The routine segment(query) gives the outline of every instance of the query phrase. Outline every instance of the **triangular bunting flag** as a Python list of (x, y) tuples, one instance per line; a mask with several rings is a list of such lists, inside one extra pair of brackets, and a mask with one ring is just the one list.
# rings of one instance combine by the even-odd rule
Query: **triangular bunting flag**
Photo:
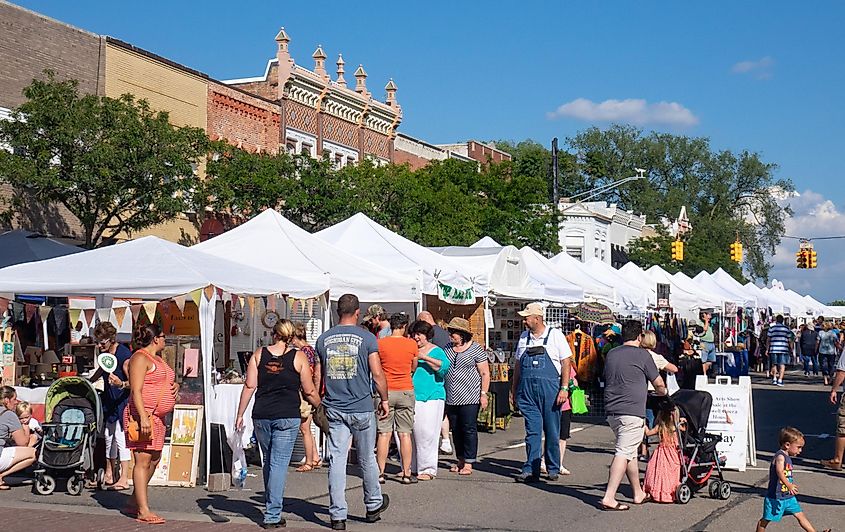
[(255, 303), (255, 298), (250, 296), (247, 299), (250, 310), (251, 315), (254, 315), (255, 311), (255, 307), (256, 301)]
[(35, 315), (37, 311), (37, 309), (36, 305), (30, 304), (25, 304), (25, 313), (26, 321), (29, 322), (32, 320)]
[(217, 291), (218, 298), (222, 299), (223, 297), (224, 292), (223, 289), (219, 288), (216, 288), (216, 293)]
[(238, 312), (238, 311), (242, 311), (242, 305), (239, 298), (238, 297), (233, 295), (232, 297), (232, 301), (231, 306), (233, 311)]
[(142, 307), (142, 305), (140, 304), (134, 304), (130, 306), (130, 310), (132, 315), (133, 323), (133, 329), (135, 324), (138, 321)]
[(296, 314), (297, 313), (300, 306), (300, 301), (296, 300), (293, 300), (292, 303), (291, 310), (292, 314)]
[(85, 309), (84, 312), (85, 319), (85, 323), (90, 327), (95, 325), (94, 322), (94, 317), (96, 312), (95, 309)]
[(120, 328), (123, 323), (126, 313), (128, 307), (117, 307), (114, 309), (116, 321), (117, 323), (115, 324), (117, 328)]
[(204, 290), (204, 295), (205, 293), (206, 300), (211, 301), (214, 295), (215, 291), (214, 287), (212, 285), (208, 285)]
[(97, 314), (98, 318), (101, 323), (104, 322), (110, 321), (111, 309), (109, 308), (103, 308), (101, 309), (97, 309)]
[(308, 313), (309, 317), (313, 317), (313, 313), (314, 301), (313, 299), (309, 299), (308, 302)]
[(184, 295), (180, 295), (182, 296), (177, 296), (173, 298), (173, 300), (175, 304), (178, 308), (180, 312), (180, 313), (184, 314), (184, 309), (186, 300), (186, 296)]
[(155, 318), (156, 310), (158, 303), (156, 302), (148, 302), (143, 304), (143, 308), (150, 322), (154, 322)]
[(277, 305), (277, 296), (275, 295), (269, 295), (267, 298), (267, 306), (268, 310), (275, 311), (277, 310), (276, 303)]
[(70, 327), (74, 329), (78, 321), (79, 322), (82, 311), (81, 309), (74, 309), (72, 308), (68, 310), (69, 313)]
[(45, 305), (43, 305), (38, 307), (39, 314), (42, 322), (48, 321), (47, 320), (50, 314), (53, 309), (52, 307)]
[(201, 296), (202, 296), (202, 289), (198, 289), (191, 292), (190, 295), (191, 300), (193, 301), (195, 305), (199, 308)]
[(246, 299), (242, 296), (238, 296), (239, 307), (241, 310), (245, 310)]

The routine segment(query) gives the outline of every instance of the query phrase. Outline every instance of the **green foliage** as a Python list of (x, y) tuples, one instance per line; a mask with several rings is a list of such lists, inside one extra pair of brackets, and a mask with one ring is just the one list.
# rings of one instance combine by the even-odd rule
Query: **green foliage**
[(773, 191), (788, 192), (793, 190), (792, 182), (773, 177), (776, 165), (763, 162), (757, 153), (712, 150), (708, 139), (657, 133), (644, 134), (641, 130), (627, 126), (614, 126), (606, 130), (591, 128), (567, 140), (577, 160), (577, 171), (589, 188), (595, 188), (635, 174), (635, 168), (647, 169), (647, 179), (632, 182), (603, 194), (599, 199), (619, 204), (623, 208), (647, 214), (650, 223), (656, 223), (663, 217), (672, 220), (677, 218), (682, 206), (686, 206), (693, 231), (689, 234), (683, 265), (672, 266), (668, 247), (661, 258), (657, 252), (666, 243), (658, 239), (632, 245), (631, 258), (642, 265), (659, 264), (668, 270), (677, 267), (688, 273), (696, 273), (702, 269), (713, 270), (720, 267), (742, 280), (742, 270), (729, 258), (729, 245), (739, 235), (745, 251), (744, 270), (753, 278), (767, 279), (771, 266), (765, 258), (773, 254), (783, 232), (785, 218), (789, 211), (778, 206)]
[(39, 202), (62, 204), (79, 219), (83, 228), (86, 247), (96, 247), (124, 232), (138, 231), (171, 219), (183, 212), (197, 183), (192, 166), (206, 153), (207, 138), (202, 129), (172, 127), (166, 113), (153, 112), (145, 100), (136, 101), (128, 94), (118, 99), (79, 94), (76, 80), (58, 81), (50, 71), (44, 80), (35, 80), (24, 91), (27, 101), (12, 112), (12, 120), (0, 122), (0, 142), (14, 147), (14, 152), (0, 151), (0, 180), (11, 185), (17, 191), (11, 207), (17, 210), (27, 207), (23, 203), (28, 196)]
[(835, 300), (825, 304), (828, 306), (845, 306), (845, 300)]
[(483, 165), (479, 170), (477, 163), (455, 160), (435, 161), (415, 172), (405, 165), (374, 166), (369, 160), (335, 171), (328, 160), (315, 161), (306, 155), (272, 154), (254, 154), (224, 145), (217, 145), (208, 166), (204, 191), (211, 208), (251, 215), (272, 207), (308, 231), (317, 231), (339, 222), (358, 212), (362, 212), (386, 227), (424, 246), (468, 245), (487, 234), (503, 244), (528, 245), (546, 253), (558, 252), (557, 215), (547, 208), (545, 179), (515, 173), (515, 163)]

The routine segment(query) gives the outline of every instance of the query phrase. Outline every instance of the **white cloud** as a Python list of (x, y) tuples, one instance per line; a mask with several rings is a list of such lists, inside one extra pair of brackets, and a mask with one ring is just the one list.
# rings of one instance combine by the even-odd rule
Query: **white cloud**
[[(785, 238), (777, 248), (772, 260), (773, 268), (769, 276), (783, 282), (785, 286), (802, 294), (809, 294), (823, 303), (836, 299), (845, 299), (845, 285), (842, 281), (842, 273), (845, 269), (845, 240), (817, 240), (812, 242), (818, 254), (818, 268), (806, 270), (797, 269), (795, 255), (799, 247), (799, 240)], [(779, 201), (782, 205), (789, 205), (795, 213), (786, 220), (786, 235), (806, 238), (845, 235), (845, 213), (830, 199), (810, 189)]]
[(775, 63), (774, 59), (769, 56), (766, 56), (758, 60), (748, 60), (739, 62), (733, 65), (732, 72), (736, 74), (746, 74), (751, 75), (758, 79), (762, 80), (771, 78), (773, 74), (773, 70)]
[(552, 112), (547, 113), (547, 118), (551, 120), (562, 118), (573, 118), (584, 121), (613, 122), (629, 123), (636, 125), (657, 124), (675, 126), (694, 126), (700, 121), (691, 111), (680, 103), (662, 101), (651, 104), (644, 99), (628, 99), (622, 100), (610, 99), (599, 103), (583, 98), (579, 98), (562, 105)]

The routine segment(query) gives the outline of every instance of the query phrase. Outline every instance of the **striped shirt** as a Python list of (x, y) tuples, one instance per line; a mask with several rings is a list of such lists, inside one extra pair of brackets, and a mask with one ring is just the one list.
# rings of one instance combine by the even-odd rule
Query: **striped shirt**
[(481, 385), (481, 377), (476, 364), (489, 361), (487, 355), (483, 348), (474, 341), (467, 350), (459, 353), (454, 350), (451, 343), (444, 350), (450, 364), (449, 370), (445, 377), (446, 405), (467, 405), (480, 403)]
[(769, 353), (790, 353), (790, 340), (792, 339), (793, 335), (789, 328), (779, 322), (771, 325), (768, 332), (769, 348)]

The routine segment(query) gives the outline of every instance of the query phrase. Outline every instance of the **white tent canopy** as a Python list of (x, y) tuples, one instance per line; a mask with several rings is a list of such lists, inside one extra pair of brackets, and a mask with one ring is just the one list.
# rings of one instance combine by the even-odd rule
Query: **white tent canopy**
[(758, 308), (764, 309), (768, 308), (772, 310), (772, 312), (779, 313), (783, 312), (783, 302), (772, 297), (771, 293), (750, 282), (744, 285), (748, 292), (756, 295), (758, 303)]
[(419, 302), (419, 281), (415, 275), (394, 272), (341, 250), (329, 244), (295, 225), (275, 210), (270, 209), (265, 211), (243, 224), (211, 239), (196, 245), (191, 248), (213, 255), (268, 270), (285, 272), (297, 278), (318, 274), (327, 274), (331, 289), (330, 296), (335, 300), (345, 293), (355, 293), (361, 301), (376, 302)]
[(645, 309), (656, 305), (656, 283), (637, 282), (634, 278), (629, 279), (610, 265), (596, 258), (591, 258), (584, 263), (586, 268), (596, 277), (617, 290), (617, 295), (627, 307)]
[(532, 278), (544, 286), (544, 299), (548, 301), (561, 302), (577, 302), (584, 301), (586, 297), (585, 289), (579, 284), (561, 274), (561, 268), (550, 261), (532, 248), (525, 246), (520, 251)]
[(702, 302), (699, 307), (719, 308), (725, 303), (718, 294), (704, 288), (683, 272), (678, 272), (670, 276), (674, 279), (675, 283), (687, 290), (698, 294)]
[(454, 261), (399, 235), (380, 225), (362, 213), (358, 213), (348, 219), (315, 234), (324, 241), (355, 256), (364, 258), (392, 271), (408, 274), (422, 273), (422, 293), (437, 295), (441, 284), (459, 290), (473, 289), (478, 294), (483, 294), (483, 282), (476, 286), (468, 274)]
[(757, 303), (756, 298), (751, 298), (744, 290), (740, 291), (724, 282), (721, 283), (714, 278), (706, 271), (701, 271), (692, 280), (697, 283), (704, 289), (716, 295), (724, 302), (731, 302), (741, 307), (756, 307)]
[(617, 311), (632, 310), (644, 310), (647, 305), (647, 299), (644, 295), (642, 290), (635, 288), (628, 283), (617, 283), (615, 279), (606, 274), (602, 275), (602, 270), (585, 264), (565, 252), (561, 252), (550, 260), (556, 267), (560, 275), (583, 288), (585, 293), (585, 297), (593, 298)]
[(746, 301), (742, 306), (756, 308), (761, 308), (765, 307), (765, 302), (760, 300), (756, 291), (752, 291), (748, 289), (742, 284), (721, 268), (719, 268), (709, 275), (716, 283), (732, 291), (741, 297), (745, 297)]
[(480, 239), (469, 247), (473, 248), (497, 248), (502, 246), (489, 236), (485, 236)]
[(706, 295), (696, 287), (687, 283), (682, 279), (678, 279), (673, 276), (658, 266), (654, 266), (644, 271), (634, 264), (629, 262), (619, 270), (627, 277), (641, 278), (645, 276), (655, 287), (658, 283), (670, 285), (670, 305), (679, 315), (690, 318), (697, 317), (699, 308), (717, 306), (710, 297)]
[(451, 246), (442, 248), (430, 248), (460, 264), (462, 270), (471, 274), (477, 285), (485, 285), (484, 294), (492, 293), (500, 296), (521, 299), (543, 299), (545, 290), (543, 286), (532, 278), (520, 253), (514, 246), (496, 247), (472, 247)]
[(328, 290), (328, 277), (317, 274), (305, 274), (293, 277), (260, 269), (217, 257), (154, 237), (148, 236), (137, 240), (47, 260), (12, 266), (0, 270), (0, 293), (21, 293), (50, 296), (104, 296), (114, 298), (137, 298), (149, 300), (161, 300), (184, 294), (211, 285), (232, 293), (255, 296), (282, 293), (302, 298), (319, 296)]

